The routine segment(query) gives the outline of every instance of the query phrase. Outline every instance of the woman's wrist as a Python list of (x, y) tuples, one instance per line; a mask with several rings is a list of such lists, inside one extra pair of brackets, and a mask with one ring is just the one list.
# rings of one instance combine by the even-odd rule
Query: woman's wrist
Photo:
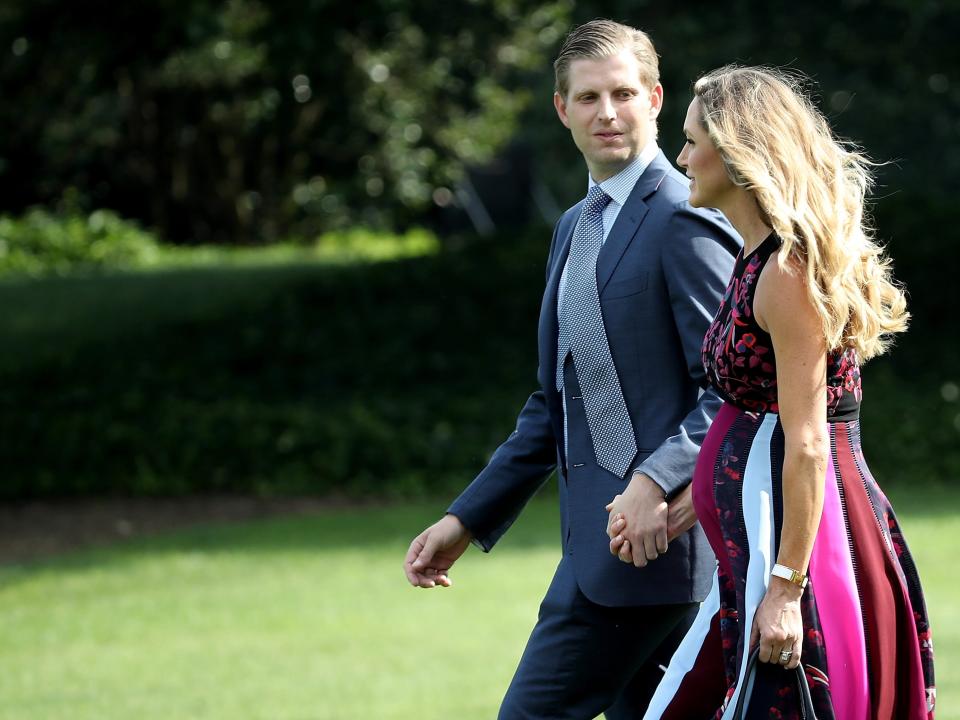
[(768, 593), (781, 597), (789, 601), (799, 601), (803, 594), (804, 589), (788, 580), (772, 575), (768, 589)]
[(777, 577), (784, 579), (796, 585), (804, 590), (808, 581), (807, 575), (791, 566), (785, 565), (778, 562), (772, 567), (771, 575)]

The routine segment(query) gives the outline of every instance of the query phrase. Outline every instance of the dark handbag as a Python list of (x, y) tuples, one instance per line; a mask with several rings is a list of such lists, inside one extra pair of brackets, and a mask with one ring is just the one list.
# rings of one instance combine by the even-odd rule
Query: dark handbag
[[(809, 687), (802, 663), (791, 672), (795, 673), (800, 699), (800, 708), (801, 718), (808, 720), (816, 720), (816, 716)], [(748, 683), (758, 661), (759, 648), (755, 647), (751, 652), (748, 659), (746, 672), (744, 676), (744, 683)], [(742, 720), (744, 705), (747, 693), (744, 691), (739, 693), (739, 697), (731, 720)]]

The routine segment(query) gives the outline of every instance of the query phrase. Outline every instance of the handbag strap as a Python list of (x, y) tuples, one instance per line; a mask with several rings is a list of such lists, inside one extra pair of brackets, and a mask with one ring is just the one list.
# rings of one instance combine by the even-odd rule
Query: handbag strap
[[(816, 716), (809, 687), (802, 663), (792, 671), (795, 676), (799, 692), (801, 717), (805, 720), (816, 720)], [(759, 653), (759, 647), (754, 647), (748, 658), (746, 672), (744, 676), (744, 686), (739, 694), (736, 706), (731, 720), (743, 720), (743, 709), (747, 694), (745, 690), (752, 673), (754, 673)]]

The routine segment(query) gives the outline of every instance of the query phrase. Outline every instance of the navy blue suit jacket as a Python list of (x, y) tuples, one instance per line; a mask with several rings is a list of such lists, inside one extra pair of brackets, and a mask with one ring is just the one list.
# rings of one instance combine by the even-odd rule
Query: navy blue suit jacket
[(555, 386), (557, 346), (557, 290), (582, 202), (567, 210), (556, 225), (549, 254), (546, 285), (539, 322), (539, 389), (531, 395), (519, 415), (515, 430), (496, 451), (486, 467), (449, 508), (473, 534), (475, 543), (488, 552), (555, 468), (559, 467), (563, 551), (573, 566), (578, 585), (589, 600), (608, 607), (700, 601), (708, 593), (715, 558), (698, 525), (670, 544), (668, 552), (641, 570), (610, 555), (604, 506), (625, 487), (635, 469), (645, 472), (671, 496), (691, 482), (698, 449), (721, 402), (712, 390), (704, 391), (705, 377), (700, 354), (702, 340), (719, 305), (742, 240), (718, 211), (691, 208), (687, 180), (659, 153), (637, 182), (610, 231), (597, 260), (597, 283), (611, 352), (634, 427), (638, 454), (628, 474), (619, 478), (596, 464), (573, 363), (568, 359), (564, 369), (568, 436), (565, 448), (562, 398)]

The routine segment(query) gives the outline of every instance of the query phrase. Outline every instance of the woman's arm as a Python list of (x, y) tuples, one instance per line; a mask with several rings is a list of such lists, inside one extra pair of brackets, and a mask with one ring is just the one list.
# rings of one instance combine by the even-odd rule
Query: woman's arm
[[(781, 269), (773, 257), (761, 273), (754, 301), (756, 322), (771, 335), (776, 358), (779, 413), (785, 441), (783, 472), (783, 519), (777, 563), (806, 574), (820, 520), (823, 503), (823, 484), (829, 448), (826, 426), (826, 349), (820, 320), (810, 300), (799, 272)], [(760, 640), (760, 661), (779, 663), (781, 651), (793, 652), (786, 668), (799, 665), (803, 633), (799, 602), (803, 589), (790, 581), (774, 576), (757, 612), (750, 641)]]

